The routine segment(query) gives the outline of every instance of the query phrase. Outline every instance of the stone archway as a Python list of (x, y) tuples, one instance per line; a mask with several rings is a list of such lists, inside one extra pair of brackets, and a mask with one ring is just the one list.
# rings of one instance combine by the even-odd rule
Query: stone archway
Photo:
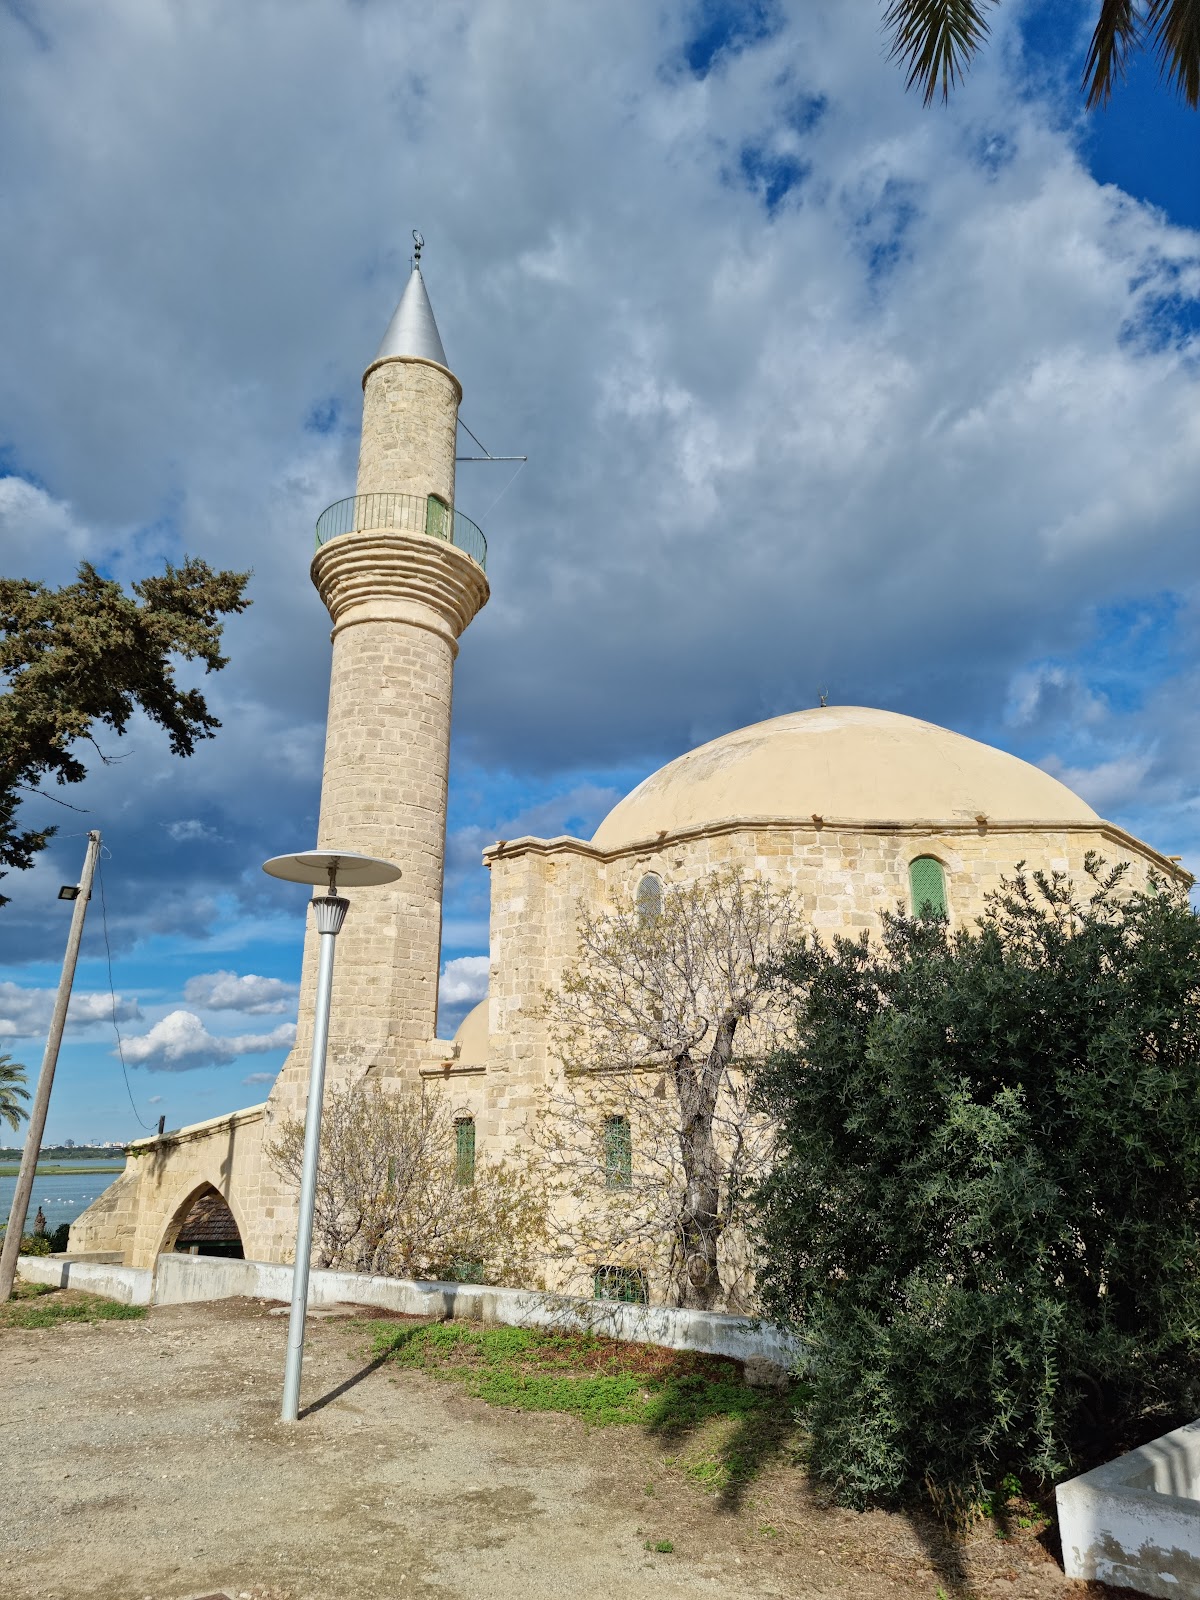
[(190, 1193), (177, 1209), (164, 1237), (162, 1251), (240, 1259), (244, 1259), (245, 1253), (240, 1229), (227, 1201), (214, 1186), (206, 1183)]

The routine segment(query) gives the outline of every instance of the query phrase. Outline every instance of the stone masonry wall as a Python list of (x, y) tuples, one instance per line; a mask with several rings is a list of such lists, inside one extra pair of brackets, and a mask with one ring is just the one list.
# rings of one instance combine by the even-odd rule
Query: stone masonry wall
[(246, 1255), (252, 1258), (265, 1249), (281, 1250), (295, 1231), (295, 1200), (278, 1192), (278, 1182), (266, 1156), (264, 1107), (258, 1105), (158, 1139), (146, 1140), (132, 1147), (124, 1173), (71, 1226), (69, 1249), (74, 1253), (119, 1249), (127, 1266), (152, 1267), (158, 1253), (172, 1244), (174, 1232), (192, 1196), (209, 1184), (224, 1196), (239, 1227)]
[(454, 504), (457, 409), (461, 394), (457, 380), (445, 369), (427, 361), (392, 358), (370, 369), (364, 381), (364, 411), (356, 494), (361, 495), (377, 493), (435, 494)]

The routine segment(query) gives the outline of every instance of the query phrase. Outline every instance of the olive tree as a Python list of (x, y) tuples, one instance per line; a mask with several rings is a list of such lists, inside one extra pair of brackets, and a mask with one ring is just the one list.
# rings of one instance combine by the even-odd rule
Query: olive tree
[(758, 1071), (758, 1105), (778, 1126), (775, 1160), (759, 1191), (760, 1287), (767, 1312), (797, 1329), (809, 1350), (811, 1470), (849, 1504), (930, 1496), (943, 1507), (967, 1507), (1010, 1473), (1035, 1487), (1194, 1416), (1200, 1407), (1200, 928), (1183, 889), (1162, 883), (1131, 893), (1125, 872), (1090, 857), (1085, 890), (1059, 875), (1017, 873), (990, 901), (978, 926), (953, 930), (935, 914), (888, 917), (881, 939), (804, 941), (783, 964), (794, 999), (794, 1039)]

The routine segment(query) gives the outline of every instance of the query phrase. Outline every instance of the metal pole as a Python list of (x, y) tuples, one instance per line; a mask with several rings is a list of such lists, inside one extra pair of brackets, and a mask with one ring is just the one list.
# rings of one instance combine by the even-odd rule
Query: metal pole
[(28, 1131), (0, 1258), (0, 1304), (10, 1298), (43, 1136), (53, 1081), (71, 993), (88, 901), (90, 897), (101, 837), (99, 831), (89, 831), (83, 869), (73, 907), (72, 917), (56, 1001), (30, 1118)]
[(320, 1140), (324, 1079), (336, 937), (342, 926), (350, 902), (331, 893), (313, 900), (320, 943), (310, 1075), (306, 1109), (305, 1134), (299, 1206), (281, 1421), (296, 1422), (298, 1414)]

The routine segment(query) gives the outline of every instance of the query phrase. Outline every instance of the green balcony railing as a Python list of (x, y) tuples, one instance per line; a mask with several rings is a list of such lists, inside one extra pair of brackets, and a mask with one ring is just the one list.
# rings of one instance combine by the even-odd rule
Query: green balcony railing
[(345, 498), (328, 507), (316, 521), (316, 541), (318, 549), (334, 537), (361, 530), (393, 529), (424, 534), (454, 544), (486, 571), (486, 540), (478, 525), (436, 496), (421, 496), (399, 493), (378, 493)]

